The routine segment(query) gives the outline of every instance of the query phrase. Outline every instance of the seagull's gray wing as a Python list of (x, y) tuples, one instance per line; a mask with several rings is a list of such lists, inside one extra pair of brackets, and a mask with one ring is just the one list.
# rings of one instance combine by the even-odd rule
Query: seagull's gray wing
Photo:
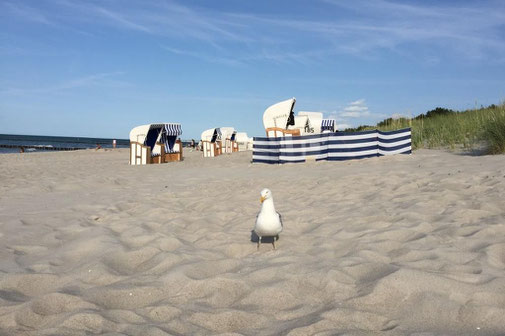
[(277, 214), (278, 214), (281, 225), (282, 229), (283, 227), (282, 215), (281, 214), (277, 212)]

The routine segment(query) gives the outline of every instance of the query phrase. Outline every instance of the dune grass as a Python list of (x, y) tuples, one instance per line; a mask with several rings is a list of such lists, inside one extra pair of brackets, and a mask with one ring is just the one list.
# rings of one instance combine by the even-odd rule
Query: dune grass
[(491, 154), (496, 154), (505, 153), (505, 105), (502, 105), (501, 108), (493, 110), (490, 114), (489, 119), (484, 125), (483, 130), (483, 139), (487, 142), (488, 146), (488, 152)]
[(459, 146), (469, 150), (473, 149), (475, 145), (484, 141), (487, 145), (488, 152), (494, 154), (505, 153), (505, 103), (498, 106), (494, 105), (484, 108), (468, 110), (461, 112), (453, 112), (445, 114), (433, 115), (428, 117), (420, 116), (413, 119), (399, 118), (401, 119), (388, 119), (380, 123), (377, 128), (385, 131), (398, 129), (408, 127), (412, 127), (412, 145), (414, 149), (423, 148), (441, 148), (445, 147), (452, 148)]

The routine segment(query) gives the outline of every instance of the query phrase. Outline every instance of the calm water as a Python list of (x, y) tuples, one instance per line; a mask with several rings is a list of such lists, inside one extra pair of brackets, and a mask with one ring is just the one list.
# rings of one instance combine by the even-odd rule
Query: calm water
[[(103, 138), (70, 137), (52, 136), (15, 135), (0, 134), (0, 153), (19, 153), (21, 147), (25, 147), (25, 153), (47, 151), (47, 150), (42, 147), (63, 148), (69, 148), (84, 149), (95, 148), (98, 143), (103, 148), (112, 148), (113, 139)], [(121, 148), (125, 148), (129, 147), (129, 139), (116, 139), (116, 147)], [(4, 145), (11, 146), (17, 146), (14, 148), (5, 148)]]

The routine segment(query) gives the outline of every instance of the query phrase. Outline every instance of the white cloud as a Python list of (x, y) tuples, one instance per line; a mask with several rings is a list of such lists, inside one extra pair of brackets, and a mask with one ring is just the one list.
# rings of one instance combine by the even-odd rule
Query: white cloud
[[(46, 25), (55, 25), (69, 27), (78, 26), (94, 32), (98, 26), (107, 26), (154, 36), (160, 39), (159, 44), (167, 44), (169, 39), (171, 46), (183, 49), (189, 40), (197, 41), (204, 46), (213, 46), (216, 52), (213, 57), (218, 60), (234, 59), (244, 63), (263, 61), (274, 63), (295, 63), (304, 64), (315, 63), (336, 55), (349, 54), (359, 57), (373, 57), (378, 55), (377, 51), (389, 50), (399, 54), (426, 59), (428, 63), (441, 61), (437, 55), (461, 59), (486, 59), (502, 62), (505, 51), (505, 37), (502, 32), (505, 19), (505, 5), (497, 1), (461, 4), (454, 2), (447, 6), (446, 2), (409, 4), (398, 1), (372, 0), (356, 0), (352, 2), (332, 0), (325, 0), (328, 10), (348, 14), (329, 19), (310, 18), (304, 20), (287, 12), (280, 16), (265, 14), (251, 14), (244, 11), (230, 12), (197, 6), (191, 6), (180, 0), (128, 2), (128, 6), (116, 1), (99, 1), (55, 0), (45, 7), (34, 3), (30, 7), (7, 1), (2, 8), (18, 19)], [(417, 56), (415, 45), (428, 51), (421, 56)]]
[(391, 118), (393, 119), (408, 118), (410, 117), (407, 116), (399, 113), (396, 113), (392, 114)]
[(345, 118), (358, 118), (371, 115), (368, 107), (366, 104), (364, 99), (361, 99), (350, 103), (344, 108), (342, 112), (339, 113), (339, 116)]
[(100, 73), (88, 75), (81, 77), (66, 80), (58, 84), (45, 86), (40, 88), (8, 88), (4, 89), (0, 88), (0, 95), (14, 95), (37, 94), (55, 94), (74, 89), (85, 88), (122, 88), (132, 86), (128, 82), (116, 79), (116, 78), (125, 74), (122, 72), (112, 72), (108, 73)]
[(323, 115), (325, 119), (332, 119), (339, 120), (339, 119), (338, 115), (336, 111), (332, 111), (330, 112), (323, 112)]
[(122, 15), (116, 12), (111, 11), (104, 8), (99, 7), (95, 7), (94, 11), (95, 10), (97, 14), (101, 15), (107, 19), (113, 21), (127, 29), (135, 30), (147, 33), (151, 33), (150, 29), (142, 24), (136, 23), (126, 18)]
[(353, 126), (349, 124), (343, 123), (337, 123), (337, 129), (340, 131), (342, 131), (349, 128), (353, 128)]
[(242, 61), (238, 59), (229, 58), (216, 56), (212, 56), (207, 53), (199, 52), (174, 48), (166, 46), (161, 46), (161, 48), (173, 54), (181, 55), (183, 56), (187, 56), (205, 61), (210, 63), (214, 63), (230, 65), (236, 66), (243, 65)]
[(361, 105), (365, 103), (365, 99), (360, 99), (358, 100), (350, 103), (348, 104), (354, 106), (357, 105)]
[(40, 24), (49, 25), (55, 25), (45, 14), (38, 10), (34, 8), (17, 3), (12, 3), (6, 2), (1, 4), (0, 5), (0, 9), (3, 7), (10, 15), (14, 15), (26, 21)]

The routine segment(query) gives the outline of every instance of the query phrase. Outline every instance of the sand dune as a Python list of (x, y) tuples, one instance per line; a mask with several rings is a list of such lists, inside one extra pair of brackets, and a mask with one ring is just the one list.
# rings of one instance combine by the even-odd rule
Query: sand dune
[[(422, 150), (406, 155), (342, 162), (327, 162), (274, 166), (250, 163), (250, 152), (203, 159), (198, 152), (187, 152), (185, 162), (161, 165), (128, 166), (128, 150), (13, 154), (2, 155), (0, 162), (0, 334), (4, 335), (218, 335), (408, 335), (505, 335), (505, 156), (475, 156), (439, 151)], [(259, 205), (259, 191), (266, 186), (272, 190), (277, 210), (283, 214), (285, 228), (275, 250), (265, 243), (258, 252), (250, 237)]]

